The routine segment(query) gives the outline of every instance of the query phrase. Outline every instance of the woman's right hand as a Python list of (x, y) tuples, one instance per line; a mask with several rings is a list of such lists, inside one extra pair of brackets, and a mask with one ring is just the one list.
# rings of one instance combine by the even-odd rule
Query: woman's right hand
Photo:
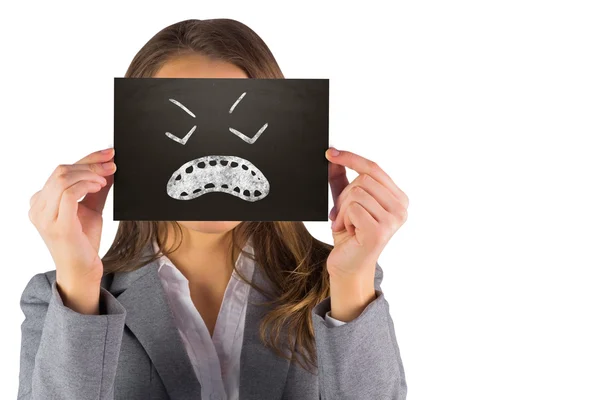
[(111, 148), (90, 154), (74, 164), (59, 165), (50, 176), (43, 188), (31, 197), (30, 204), (29, 218), (40, 234), (50, 252), (56, 267), (56, 283), (64, 303), (68, 307), (78, 312), (88, 314), (98, 314), (100, 287), (103, 270), (103, 265), (99, 255), (99, 249), (102, 227), (102, 213), (108, 192), (113, 182), (113, 175), (116, 170), (114, 159), (114, 150)]

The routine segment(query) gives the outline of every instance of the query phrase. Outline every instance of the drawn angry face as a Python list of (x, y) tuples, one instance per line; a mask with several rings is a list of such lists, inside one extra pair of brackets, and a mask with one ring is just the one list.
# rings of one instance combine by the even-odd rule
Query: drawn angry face
[(114, 201), (113, 218), (118, 221), (326, 221), (328, 212), (328, 161), (323, 155), (328, 146), (329, 100), (329, 83), (327, 79), (143, 78), (114, 78), (114, 133), (115, 163), (119, 166), (114, 175)]
[[(254, 202), (265, 198), (269, 193), (270, 186), (269, 182), (260, 169), (246, 159), (231, 155), (210, 155), (194, 159), (186, 162), (173, 173), (166, 186), (167, 195), (178, 200), (190, 200), (211, 192), (222, 192), (232, 195), (249, 202)], [(250, 145), (254, 144), (268, 126), (266, 122), (251, 139), (240, 131), (230, 127), (229, 131)], [(194, 125), (182, 139), (169, 132), (164, 132), (167, 137), (181, 144), (185, 145), (198, 126)], [(168, 99), (192, 117), (197, 118), (189, 109), (175, 99)], [(245, 96), (245, 91), (233, 104), (229, 110), (230, 115), (235, 108)]]

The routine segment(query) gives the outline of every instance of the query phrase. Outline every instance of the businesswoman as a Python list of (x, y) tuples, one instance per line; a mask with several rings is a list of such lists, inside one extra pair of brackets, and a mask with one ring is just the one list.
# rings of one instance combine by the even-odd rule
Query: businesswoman
[[(388, 306), (380, 286), (384, 274), (376, 261), (387, 242), (406, 220), (409, 199), (377, 164), (351, 152), (329, 148), (324, 155), (329, 161), (329, 179), (335, 205), (330, 214), (334, 246), (315, 240), (300, 222), (121, 221), (114, 242), (102, 259), (99, 255), (103, 207), (115, 173), (114, 148), (95, 152), (70, 165), (58, 165), (42, 188), (31, 197), (29, 216), (52, 255), (56, 270), (34, 275), (22, 293), (21, 307), (24, 314), (18, 399), (226, 400), (405, 399), (406, 391), (405, 375)], [(214, 78), (284, 78), (279, 66), (265, 43), (248, 26), (230, 19), (181, 21), (160, 31), (134, 56), (125, 77)], [(345, 168), (355, 170), (359, 176), (349, 183)]]

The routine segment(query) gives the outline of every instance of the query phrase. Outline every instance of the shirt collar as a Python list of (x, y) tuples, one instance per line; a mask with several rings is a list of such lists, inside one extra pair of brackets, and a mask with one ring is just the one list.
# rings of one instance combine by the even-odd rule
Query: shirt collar
[[(167, 271), (163, 270), (164, 265), (171, 268), (167, 268), (170, 273), (168, 273), (169, 276), (178, 280), (187, 282), (187, 278), (182, 274), (167, 256), (163, 254), (158, 259), (159, 267), (158, 272), (161, 277), (164, 277)], [(253, 260), (247, 256), (242, 252), (240, 252), (236, 261), (235, 265), (238, 270), (240, 270), (248, 277), (248, 273), (253, 265)], [(245, 244), (243, 248), (244, 251), (254, 256), (253, 242), (251, 236)], [(152, 242), (153, 249), (155, 254), (159, 253), (160, 250), (156, 240), (154, 238)]]

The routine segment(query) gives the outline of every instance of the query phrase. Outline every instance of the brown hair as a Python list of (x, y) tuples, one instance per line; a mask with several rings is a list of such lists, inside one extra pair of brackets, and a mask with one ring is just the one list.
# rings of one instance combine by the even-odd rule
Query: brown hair
[[(316, 368), (316, 352), (311, 314), (312, 308), (329, 295), (329, 280), (326, 265), (331, 246), (312, 237), (302, 222), (262, 222), (242, 222), (231, 231), (232, 237), (231, 258), (235, 269), (247, 283), (272, 300), (265, 303), (274, 305), (261, 321), (260, 336), (263, 344), (271, 348), (280, 356), (296, 362), (311, 373), (309, 364)], [(151, 38), (134, 57), (124, 77), (152, 77), (163, 64), (173, 57), (190, 53), (198, 53), (234, 64), (246, 72), (249, 78), (284, 78), (274, 56), (260, 37), (246, 25), (230, 19), (214, 19), (210, 20), (186, 20), (166, 27)], [(114, 241), (102, 260), (105, 274), (135, 270), (158, 258), (163, 254), (168, 256), (180, 246), (183, 235), (181, 226), (175, 221), (120, 221)], [(246, 240), (251, 237), (257, 266), (272, 285), (273, 293), (267, 293), (238, 271), (233, 261), (234, 247), (241, 252)], [(172, 224), (172, 230), (179, 238), (179, 243), (168, 250), (164, 248), (168, 230), (164, 224)], [(145, 257), (143, 252), (155, 239), (161, 251)], [(282, 335), (285, 348), (278, 347)], [(289, 350), (290, 358), (284, 351)]]

